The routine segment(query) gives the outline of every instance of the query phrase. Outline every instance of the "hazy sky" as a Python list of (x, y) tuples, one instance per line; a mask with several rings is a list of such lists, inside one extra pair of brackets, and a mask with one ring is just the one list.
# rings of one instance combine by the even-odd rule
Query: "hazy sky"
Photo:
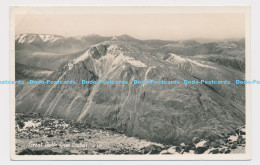
[(57, 13), (59, 14), (24, 14), (16, 15), (15, 19), (16, 29), (16, 34), (25, 33), (33, 33), (56, 34), (67, 36), (85, 35), (95, 33), (104, 36), (113, 36), (127, 34), (139, 39), (153, 39), (176, 40), (180, 39), (203, 38), (219, 39), (234, 38), (241, 38), (245, 36), (245, 21), (244, 14), (233, 13), (227, 14), (220, 13), (218, 14), (214, 13), (208, 14), (165, 14), (63, 14)]

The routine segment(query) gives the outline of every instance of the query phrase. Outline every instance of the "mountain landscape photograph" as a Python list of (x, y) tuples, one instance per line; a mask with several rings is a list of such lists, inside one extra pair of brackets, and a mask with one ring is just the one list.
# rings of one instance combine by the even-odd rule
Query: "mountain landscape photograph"
[[(46, 14), (21, 14), (15, 16), (15, 81), (22, 80), (24, 84), (15, 84), (15, 154), (20, 156), (31, 155), (172, 155), (174, 160), (174, 155), (215, 154), (246, 154), (246, 89), (244, 84), (236, 84), (236, 80), (244, 81), (246, 76), (246, 49), (245, 18), (243, 13), (195, 13), (145, 14), (135, 13), (118, 14), (109, 13), (73, 14), (50, 13)], [(146, 83), (151, 81), (170, 82), (176, 83)], [(47, 82), (67, 82), (70, 84), (48, 83)], [(102, 81), (110, 84), (95, 83)], [(123, 84), (110, 82), (128, 82)]]

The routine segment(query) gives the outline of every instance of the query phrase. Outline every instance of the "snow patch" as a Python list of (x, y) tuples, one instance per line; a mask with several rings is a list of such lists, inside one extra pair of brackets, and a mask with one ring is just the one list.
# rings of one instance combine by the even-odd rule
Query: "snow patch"
[(45, 34), (40, 34), (39, 36), (43, 41), (44, 42), (51, 41), (49, 42), (54, 42), (59, 39), (61, 39), (53, 35)]
[(146, 65), (140, 61), (138, 60), (133, 59), (135, 58), (125, 56), (125, 57), (124, 61), (131, 64), (132, 65), (136, 67), (146, 67)]
[(202, 64), (194, 60), (187, 59), (189, 62), (198, 66), (205, 68), (215, 69), (215, 68), (208, 65)]
[(114, 60), (113, 64), (124, 63), (128, 63), (136, 67), (147, 67), (144, 63), (140, 61), (133, 58), (134, 57), (125, 56), (122, 50), (117, 46), (113, 44), (114, 45), (109, 46), (108, 51), (108, 53), (114, 55), (112, 56), (117, 56), (114, 59)]
[(72, 63), (68, 63), (69, 70), (71, 70), (73, 66), (73, 64)]
[(18, 40), (20, 38), (20, 34), (16, 34), (15, 36), (15, 40)]
[(237, 141), (238, 137), (237, 135), (233, 136), (235, 135), (231, 136), (227, 139), (231, 141), (233, 141), (231, 142)]
[(60, 39), (61, 39), (61, 38), (54, 35), (46, 34), (38, 34), (40, 35), (36, 34), (18, 34), (20, 35), (16, 35), (15, 38), (17, 41), (18, 39), (18, 43), (23, 43), (25, 42), (30, 43), (34, 42), (37, 36), (39, 36), (42, 41), (44, 42), (51, 41), (49, 42), (54, 42)]
[(29, 39), (28, 43), (30, 43), (34, 41), (36, 37), (35, 35), (31, 35), (30, 37), (29, 35)]
[(24, 43), (26, 40), (27, 34), (21, 34), (19, 38), (18, 43)]
[(90, 55), (89, 51), (88, 49), (85, 53), (74, 60), (73, 59), (73, 64), (77, 64), (78, 62), (86, 60)]
[(245, 128), (243, 128), (239, 130), (242, 132), (246, 132)]
[(30, 128), (36, 128), (40, 126), (41, 124), (41, 122), (36, 122), (38, 123), (31, 121), (27, 121), (29, 122), (24, 122), (24, 126), (23, 129)]
[(179, 65), (183, 64), (188, 62), (194, 65), (198, 65), (197, 66), (205, 68), (215, 69), (217, 68), (204, 64), (203, 64), (195, 60), (193, 60), (183, 57), (179, 56), (175, 54), (171, 54), (171, 56), (168, 60), (167, 58), (167, 61), (170, 60), (178, 64)]
[(187, 62), (187, 59), (179, 56), (175, 54), (171, 54), (171, 58), (173, 58), (175, 63), (176, 62), (179, 64)]
[(177, 153), (176, 148), (176, 146), (172, 146), (174, 147), (170, 147), (167, 151), (169, 151), (167, 152), (173, 154)]
[(162, 46), (161, 45), (160, 49), (166, 47), (171, 47), (176, 45), (172, 44), (167, 44)]

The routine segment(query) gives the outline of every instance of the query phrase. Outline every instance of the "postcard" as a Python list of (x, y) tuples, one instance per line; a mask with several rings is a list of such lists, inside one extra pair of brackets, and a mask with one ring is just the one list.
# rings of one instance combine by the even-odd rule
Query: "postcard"
[(250, 81), (250, 6), (245, 6), (11, 6), (10, 11), (10, 80), (0, 82), (2, 84), (10, 84), (11, 152), (11, 160), (247, 160), (251, 159), (250, 92), (250, 83), (258, 83)]

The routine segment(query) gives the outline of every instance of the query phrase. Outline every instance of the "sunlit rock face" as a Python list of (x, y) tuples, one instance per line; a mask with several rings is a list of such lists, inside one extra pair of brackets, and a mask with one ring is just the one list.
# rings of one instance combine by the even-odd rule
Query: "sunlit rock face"
[[(196, 56), (186, 56), (181, 54), (169, 53), (162, 57), (160, 53), (149, 50), (142, 46), (137, 46), (134, 43), (118, 41), (108, 41), (92, 46), (79, 56), (63, 64), (49, 75), (46, 79), (55, 81), (59, 80), (64, 81), (73, 80), (78, 83), (75, 85), (36, 85), (27, 91), (26, 95), (18, 93), (16, 97), (16, 112), (39, 112), (47, 115), (51, 115), (67, 119), (71, 119), (96, 125), (103, 127), (111, 127), (130, 136), (134, 136), (158, 142), (176, 144), (182, 142), (180, 141), (189, 143), (193, 137), (200, 137), (232, 131), (236, 128), (245, 124), (245, 89), (243, 85), (234, 85), (236, 79), (243, 80), (245, 75), (242, 69), (238, 69), (238, 65), (228, 66), (228, 62), (224, 62), (224, 57), (222, 61)], [(193, 85), (182, 84), (183, 80), (227, 80), (232, 82), (228, 85), (223, 84), (221, 85), (201, 84)], [(179, 80), (181, 84), (162, 85), (150, 84), (134, 84), (134, 80), (161, 80), (170, 81)], [(111, 84), (107, 85), (101, 84), (81, 84), (81, 80), (91, 81), (92, 80), (101, 80), (128, 81), (128, 84)], [(192, 46), (197, 46), (198, 43), (191, 42)]]

